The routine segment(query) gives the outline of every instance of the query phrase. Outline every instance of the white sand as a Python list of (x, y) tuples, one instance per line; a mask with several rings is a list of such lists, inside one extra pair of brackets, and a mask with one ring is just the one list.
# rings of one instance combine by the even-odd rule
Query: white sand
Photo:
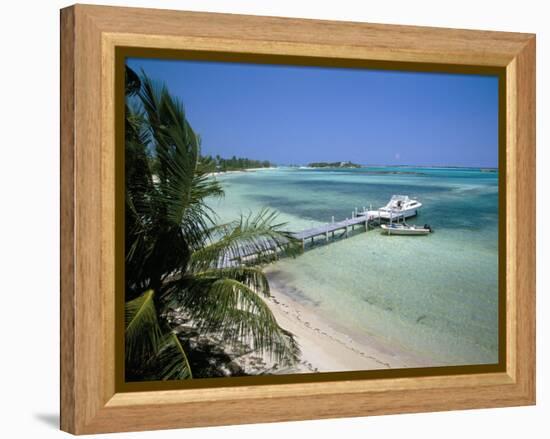
[(263, 171), (265, 170), (276, 169), (276, 167), (264, 167), (260, 168), (250, 168), (237, 170), (221, 171), (217, 171), (206, 174), (209, 176), (221, 176), (231, 174), (233, 174), (251, 172)]
[(282, 292), (272, 289), (271, 293), (272, 297), (266, 301), (280, 326), (294, 334), (301, 349), (301, 362), (292, 371), (284, 370), (278, 373), (327, 372), (402, 368), (427, 366), (429, 363), (427, 359), (418, 358), (410, 354), (385, 346), (379, 341), (368, 335), (353, 338), (334, 325), (315, 313), (314, 309), (298, 302)]

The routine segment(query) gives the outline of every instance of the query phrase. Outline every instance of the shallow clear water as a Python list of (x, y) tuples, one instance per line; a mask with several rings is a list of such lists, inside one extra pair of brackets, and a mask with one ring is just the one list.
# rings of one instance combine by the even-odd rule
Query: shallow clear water
[(429, 223), (436, 232), (427, 236), (384, 236), (377, 229), (324, 245), (320, 244), (294, 259), (284, 259), (269, 267), (270, 279), (275, 287), (312, 306), (352, 334), (370, 334), (389, 344), (434, 360), (434, 364), (472, 364), (495, 363), (498, 359), (498, 174), (472, 169), (371, 167), (358, 169), (312, 169), (282, 168), (218, 176), (227, 194), (222, 200), (211, 201), (222, 221), (234, 220), (240, 213), (255, 212), (265, 207), (276, 209), (290, 230), (296, 231), (330, 221), (333, 215), (336, 221), (349, 217), (355, 208), (384, 206), (393, 194), (402, 194), (417, 198), (424, 204), (419, 215), (408, 223)]

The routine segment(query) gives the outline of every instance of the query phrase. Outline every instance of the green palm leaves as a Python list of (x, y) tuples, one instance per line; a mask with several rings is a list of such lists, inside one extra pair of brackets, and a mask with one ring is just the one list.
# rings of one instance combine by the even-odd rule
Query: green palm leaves
[(148, 290), (136, 299), (126, 302), (125, 307), (125, 324), (126, 356), (127, 369), (146, 377), (165, 379), (184, 379), (192, 377), (191, 369), (186, 355), (177, 336), (172, 331), (164, 335), (159, 322), (154, 300), (154, 290)]
[(166, 87), (155, 85), (144, 73), (140, 77), (128, 69), (127, 76), (126, 145), (125, 160), (126, 182), (126, 363), (132, 379), (186, 379), (192, 376), (189, 359), (193, 354), (182, 341), (185, 334), (170, 326), (167, 314), (174, 309), (182, 310), (199, 331), (216, 331), (227, 344), (244, 343), (279, 362), (291, 364), (297, 360), (299, 349), (292, 335), (280, 328), (262, 297), (269, 297), (269, 284), (260, 267), (264, 263), (276, 260), (281, 254), (294, 255), (300, 248), (293, 237), (284, 230), (285, 224), (278, 222), (275, 212), (266, 211), (243, 216), (231, 223), (218, 225), (214, 213), (207, 203), (208, 198), (223, 196), (223, 190), (219, 183), (208, 175), (211, 164), (201, 161), (200, 140), (187, 121), (182, 103), (170, 94)]
[(148, 290), (136, 299), (126, 302), (125, 307), (125, 325), (126, 347), (126, 360), (132, 362), (138, 362), (142, 358), (148, 358), (155, 355), (160, 345), (162, 334), (157, 318), (157, 313), (154, 302), (154, 290)]
[(155, 364), (161, 368), (153, 372), (152, 375), (152, 380), (157, 376), (165, 380), (175, 380), (188, 379), (192, 378), (192, 372), (185, 352), (180, 341), (175, 333), (170, 333), (163, 338), (163, 339), (156, 358), (155, 359)]

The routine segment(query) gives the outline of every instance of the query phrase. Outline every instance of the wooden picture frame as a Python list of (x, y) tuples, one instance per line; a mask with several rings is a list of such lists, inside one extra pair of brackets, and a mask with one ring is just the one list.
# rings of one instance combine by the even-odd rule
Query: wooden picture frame
[[(61, 429), (75, 434), (279, 421), (535, 404), (535, 35), (525, 34), (248, 16), (80, 5), (61, 10)], [(501, 75), (505, 103), (500, 132), (504, 139), (501, 159), (505, 166), (503, 232), (505, 264), (502, 271), (505, 315), (501, 317), (505, 340), (502, 368), (474, 373), (454, 373), (452, 369), (436, 375), (373, 376), (365, 379), (334, 377), (320, 381), (190, 388), (176, 390), (120, 391), (116, 381), (116, 245), (117, 224), (115, 99), (116, 87), (116, 52), (121, 48), (161, 49), (231, 56), (237, 54), (284, 57), (285, 61), (316, 59), (331, 63), (366, 62), (376, 66), (391, 63), (420, 70), (427, 66), (443, 66), (457, 70), (491, 69)]]

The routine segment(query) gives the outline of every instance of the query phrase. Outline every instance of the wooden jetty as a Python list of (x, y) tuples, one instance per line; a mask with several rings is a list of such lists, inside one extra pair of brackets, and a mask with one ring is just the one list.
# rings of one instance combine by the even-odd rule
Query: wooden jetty
[[(368, 210), (364, 207), (362, 211), (356, 208), (352, 213), (351, 217), (344, 220), (335, 222), (333, 217), (331, 222), (308, 229), (293, 233), (292, 236), (301, 241), (302, 249), (305, 250), (306, 244), (309, 240), (313, 245), (317, 237), (324, 237), (326, 243), (330, 243), (330, 238), (334, 240), (343, 236), (347, 238), (350, 232), (356, 229), (354, 227), (364, 227), (365, 232), (371, 227), (380, 225), (382, 219), (379, 211)], [(245, 248), (239, 248), (236, 255), (231, 255), (227, 254), (222, 256), (219, 262), (219, 266), (226, 268), (240, 265), (244, 262), (249, 262), (258, 256), (256, 253), (248, 253)], [(280, 251), (274, 247), (272, 250), (268, 250), (265, 254), (274, 253)], [(337, 238), (336, 234), (338, 231), (342, 232)]]
[(347, 218), (344, 220), (337, 222), (333, 222), (301, 231), (293, 234), (294, 238), (301, 240), (303, 249), (304, 248), (307, 240), (311, 240), (312, 245), (316, 237), (323, 236), (328, 244), (329, 237), (335, 238), (335, 233), (338, 231), (342, 231), (345, 237), (349, 237), (349, 231), (354, 229), (357, 226), (363, 226), (367, 232), (369, 225), (369, 223), (378, 217), (370, 212), (364, 212), (360, 215), (356, 214), (352, 214), (352, 218)]

